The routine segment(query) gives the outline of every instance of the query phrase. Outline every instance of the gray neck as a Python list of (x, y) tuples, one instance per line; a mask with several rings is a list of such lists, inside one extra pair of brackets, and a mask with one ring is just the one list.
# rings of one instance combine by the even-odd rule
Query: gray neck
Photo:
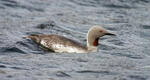
[(92, 52), (96, 52), (97, 50), (97, 46), (94, 46), (93, 43), (95, 41), (96, 37), (92, 35), (94, 34), (90, 31), (89, 31), (87, 35), (87, 49)]

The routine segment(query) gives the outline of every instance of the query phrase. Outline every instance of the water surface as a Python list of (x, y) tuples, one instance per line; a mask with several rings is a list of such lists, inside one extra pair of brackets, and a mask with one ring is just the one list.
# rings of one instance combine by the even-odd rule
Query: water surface
[[(1, 80), (149, 80), (150, 78), (150, 33), (149, 35), (150, 29), (150, 1), (148, 0), (35, 0), (0, 0), (0, 74)], [(34, 43), (29, 39), (23, 38), (31, 34), (58, 34), (81, 42), (85, 44), (86, 42), (86, 34), (89, 28), (94, 25), (100, 25), (102, 26), (111, 32), (115, 33), (117, 36), (113, 37), (107, 36), (101, 38), (99, 42), (100, 44), (98, 52), (94, 53), (86, 54), (74, 54), (62, 53), (62, 54), (50, 52), (46, 52), (41, 49)]]

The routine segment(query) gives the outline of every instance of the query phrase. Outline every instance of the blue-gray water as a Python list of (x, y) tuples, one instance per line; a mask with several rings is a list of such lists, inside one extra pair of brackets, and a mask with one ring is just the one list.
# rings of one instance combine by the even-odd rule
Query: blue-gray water
[[(150, 80), (150, 0), (0, 0), (0, 80)], [(29, 39), (23, 38), (31, 34), (57, 34), (65, 36), (81, 42), (86, 44), (86, 34), (89, 28), (94, 25), (100, 25), (104, 27), (111, 32), (115, 33), (117, 36), (113, 37), (107, 36), (101, 38), (98, 53), (82, 54), (75, 54), (61, 53), (63, 54), (49, 52), (45, 52)]]

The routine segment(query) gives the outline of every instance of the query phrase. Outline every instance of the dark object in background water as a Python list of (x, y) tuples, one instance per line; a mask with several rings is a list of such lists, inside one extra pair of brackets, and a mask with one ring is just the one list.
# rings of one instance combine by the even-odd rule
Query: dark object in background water
[(42, 29), (43, 29), (56, 26), (56, 23), (53, 21), (49, 21), (43, 24), (39, 24), (37, 27), (37, 28)]

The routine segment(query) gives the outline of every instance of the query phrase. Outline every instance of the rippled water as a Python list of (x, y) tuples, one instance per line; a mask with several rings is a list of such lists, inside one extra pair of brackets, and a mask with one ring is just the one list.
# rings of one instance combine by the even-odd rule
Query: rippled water
[[(150, 80), (150, 32), (150, 1), (148, 0), (0, 0), (0, 76), (1, 80)], [(99, 48), (99, 52), (95, 53), (85, 54), (75, 54), (61, 53), (63, 54), (49, 52), (45, 52), (29, 39), (24, 38), (28, 35), (33, 34), (50, 34), (52, 33), (62, 35), (84, 43), (86, 43), (86, 34), (89, 28), (94, 25), (100, 25), (104, 27), (111, 32), (115, 33), (118, 36), (114, 37), (105, 36), (99, 41), (100, 45)]]

